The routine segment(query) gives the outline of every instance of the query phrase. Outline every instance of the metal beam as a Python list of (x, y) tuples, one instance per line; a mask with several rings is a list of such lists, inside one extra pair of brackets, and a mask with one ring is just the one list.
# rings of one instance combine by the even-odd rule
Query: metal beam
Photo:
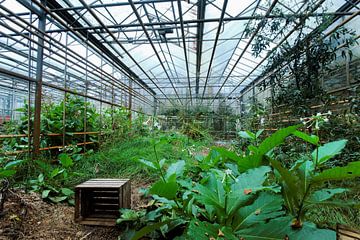
[[(223, 84), (224, 86), (226, 82), (229, 78), (229, 77), (236, 67), (240, 60), (243, 56), (253, 40), (257, 34), (260, 30), (262, 26), (262, 24), (265, 19), (262, 20), (257, 26), (252, 35), (248, 41), (248, 42), (244, 48), (240, 55), (231, 69), (229, 73), (227, 78), (225, 78)], [(274, 0), (271, 5), (267, 11), (265, 15), (269, 15), (274, 8), (278, 1), (279, 0)], [(220, 92), (222, 88), (222, 86), (218, 91), (214, 97), (214, 99), (215, 99)], [(213, 99), (210, 104), (212, 104), (214, 101)], [(242, 84), (242, 83), (245, 79), (244, 80), (238, 85)], [(235, 91), (236, 87), (235, 89), (232, 91)], [(259, 66), (260, 64), (256, 65)], [(249, 73), (248, 77), (250, 75)], [(230, 95), (231, 94), (227, 95), (230, 96)]]
[[(297, 29), (301, 26), (301, 22), (299, 22), (294, 28), (293, 30), (288, 33), (286, 37), (285, 37), (279, 42), (277, 46), (272, 49), (267, 55), (244, 79), (245, 79), (251, 75), (265, 60), (266, 59)], [(337, 10), (340, 11), (348, 11), (352, 9), (353, 7), (353, 3), (359, 0), (350, 0), (352, 1), (346, 3)], [(344, 24), (356, 16), (359, 15), (360, 11), (358, 11), (353, 13), (350, 17), (341, 23), (337, 26), (334, 28), (336, 29)], [(309, 38), (310, 37), (317, 31), (321, 31), (322, 27), (317, 27), (316, 29), (305, 37), (305, 38)], [(333, 16), (333, 18), (329, 21), (328, 26), (337, 21), (340, 17), (338, 16)], [(313, 11), (315, 11), (324, 1), (325, 0), (321, 0), (315, 7)], [(257, 83), (265, 76), (259, 76), (258, 78), (253, 81)], [(288, 61), (283, 67), (283, 65), (277, 66), (278, 70), (288, 65)], [(246, 91), (247, 93), (247, 88), (246, 88), (241, 91), (241, 95), (242, 97)], [(237, 86), (228, 95), (228, 97), (236, 90), (239, 86)], [(291, 52), (292, 51), (296, 51), (296, 49), (293, 49), (289, 51)], [(331, 33), (329, 31), (325, 37), (327, 36)]]
[[(90, 9), (102, 8), (113, 7), (124, 6), (128, 6), (131, 4), (128, 2), (114, 2), (112, 3), (94, 4), (90, 6), (92, 8)], [(135, 5), (139, 5), (155, 3), (160, 3), (176, 1), (177, 0), (141, 0), (139, 1), (133, 1), (134, 6)], [(76, 7), (72, 7), (53, 9), (52, 12), (58, 12), (74, 10), (83, 10), (87, 8), (83, 6), (74, 6)]]
[[(148, 38), (152, 48), (155, 54), (163, 69), (165, 73), (173, 87), (175, 94), (178, 96), (180, 104), (182, 104), (182, 102), (179, 97), (178, 93), (166, 69), (163, 62), (162, 61), (152, 41), (151, 42), (151, 38), (145, 27), (140, 15), (139, 14), (132, 0), (128, 0), (138, 20), (141, 25), (146, 36)], [(83, 0), (79, 0), (81, 1)]]
[(181, 29), (182, 38), (183, 48), (185, 60), (186, 70), (188, 81), (188, 86), (189, 90), (190, 100), (191, 105), (193, 104), (192, 99), (192, 94), (190, 80), (189, 65), (187, 53), (186, 49), (185, 34), (184, 26), (183, 21), (181, 1), (179, 0), (178, 1), (178, 8), (180, 21)]
[[(199, 21), (197, 29), (196, 49), (196, 83), (195, 90), (196, 96), (198, 99), (199, 92), (200, 74), (201, 68), (202, 52), (204, 28), (204, 23)], [(198, 3), (197, 20), (201, 20), (205, 19), (206, 1), (207, 0), (199, 0)]]
[[(70, 62), (76, 66), (84, 70), (83, 66), (78, 64), (84, 62), (84, 59), (79, 55), (69, 48), (61, 43), (57, 42), (57, 40), (52, 38), (48, 36), (50, 40), (44, 38), (45, 43), (50, 43), (52, 47), (43, 46), (44, 49), (49, 51), (50, 54), (44, 54), (44, 60), (46, 56), (47, 57), (51, 58), (51, 52), (62, 58), (64, 57), (60, 55), (54, 49), (54, 47), (59, 49), (60, 51), (69, 52), (76, 62), (72, 60), (66, 59)], [(91, 65), (92, 74), (96, 77), (103, 78), (97, 74), (98, 68), (94, 64), (90, 63)], [(145, 103), (149, 102), (146, 98), (136, 91), (134, 96)], [(44, 62), (44, 66), (51, 68), (60, 72), (62, 72), (60, 68), (51, 65), (50, 63)], [(112, 81), (111, 84), (115, 84), (116, 82), (118, 88), (123, 89), (124, 84), (120, 82), (116, 81)], [(27, 46), (24, 42), (14, 38), (10, 36), (9, 38), (22, 45)], [(35, 40), (26, 35), (25, 34), (24, 38), (35, 44), (37, 44)], [(1, 44), (0, 45), (12, 52), (16, 52), (12, 47)], [(26, 53), (21, 51), (17, 51), (17, 53), (25, 58), (29, 58)], [(31, 30), (27, 30), (32, 34), (40, 38), (41, 37), (38, 32), (35, 32)], [(22, 25), (16, 21), (11, 22), (15, 24), (22, 28), (27, 28), (23, 25)], [(17, 30), (5, 24), (4, 27), (10, 30), (15, 31)], [(2, 56), (2, 57), (11, 61), (16, 61), (7, 56)], [(58, 62), (60, 66), (63, 62), (57, 59), (51, 59), (56, 62)], [(2, 6), (0, 8), (10, 13), (12, 12)], [(26, 63), (17, 62), (18, 65), (22, 65), (26, 67)], [(81, 80), (79, 76), (77, 76), (70, 74), (73, 78), (77, 78)], [(36, 61), (36, 58), (33, 56), (31, 56), (30, 60)], [(109, 78), (115, 80), (114, 77), (106, 73)], [(23, 20), (24, 19), (18, 18), (26, 24), (30, 24)], [(81, 73), (77, 68), (72, 70)], [(37, 49), (29, 47), (29, 51)], [(49, 75), (55, 78), (58, 76), (50, 74)], [(97, 81), (97, 79), (92, 77), (92, 80)], [(8, 36), (7, 34), (3, 33), (4, 36)], [(89, 64), (88, 60), (85, 64)], [(0, 25), (3, 25), (3, 23), (0, 22)], [(44, 74), (47, 71), (43, 70)], [(56, 45), (59, 43), (60, 47)], [(3, 15), (1, 12), (0, 16)], [(19, 32), (20, 35), (23, 34)]]
[[(282, 15), (271, 15), (265, 16), (267, 15), (253, 16), (239, 16), (233, 17), (223, 18), (223, 22), (237, 21), (258, 20), (266, 19), (285, 18), (301, 18), (305, 16), (304, 14), (286, 14)], [(308, 16), (311, 17), (332, 16), (336, 16), (338, 17), (351, 15), (355, 12), (331, 12), (329, 13), (313, 13)], [(184, 25), (202, 23), (220, 22), (220, 18), (207, 18), (205, 19), (201, 19), (185, 20), (183, 21)], [(142, 24), (129, 23), (131, 24), (120, 24), (106, 25), (106, 28), (110, 29), (129, 28), (133, 28), (142, 27)], [(174, 21), (160, 22), (142, 23), (146, 27), (151, 26), (174, 25), (180, 24), (180, 20), (176, 20)], [(85, 30), (100, 30), (104, 28), (101, 26), (90, 26), (86, 27), (84, 26), (80, 27), (76, 26), (71, 29), (76, 31)], [(47, 33), (52, 33), (70, 31), (65, 29), (56, 29), (52, 30), (48, 30)]]
[(202, 99), (204, 97), (208, 80), (209, 76), (210, 76), (212, 64), (216, 50), (217, 44), (220, 34), (222, 27), (224, 16), (225, 14), (228, 1), (229, 0), (224, 0), (223, 6), (220, 18), (218, 27), (215, 38), (214, 42), (214, 46), (212, 50), (212, 54), (211, 55), (208, 69), (207, 74), (205, 81), (204, 87), (202, 95)]
[[(86, 30), (79, 30), (78, 32), (96, 47), (103, 53), (107, 56), (115, 63), (122, 68), (125, 72), (129, 74), (130, 77), (134, 79), (142, 85), (146, 89), (154, 95), (156, 95), (155, 91), (152, 89), (145, 83), (130, 69), (116, 56), (107, 48), (95, 37)], [(58, 12), (57, 14), (69, 25), (73, 27), (78, 27), (83, 28), (82, 24), (77, 21), (72, 15), (67, 12)], [(61, 8), (61, 5), (55, 0), (47, 0), (48, 7), (51, 9), (56, 9)]]
[[(44, 35), (46, 24), (46, 15), (44, 11), (41, 11), (38, 16), (38, 26), (40, 37), (38, 38), (37, 49), (37, 55), (36, 60), (37, 58), (36, 69), (36, 79), (35, 102), (35, 106), (33, 132), (33, 152), (35, 158), (40, 152), (40, 145), (41, 123), (41, 114), (42, 92), (43, 69), (44, 43)], [(45, 0), (42, 0), (43, 5)]]
[[(78, 54), (53, 38), (48, 36), (49, 40), (43, 37), (37, 32), (31, 31), (33, 30), (28, 30), (29, 34), (25, 35), (19, 32), (20, 36), (36, 44), (36, 41), (27, 35), (32, 34), (43, 39), (47, 43), (51, 44), (53, 47), (42, 46), (44, 49), (48, 50), (50, 54), (44, 54), (44, 58), (45, 57), (51, 58), (51, 53), (53, 53), (63, 58), (64, 57), (55, 52), (54, 46), (64, 52), (68, 51), (71, 56), (79, 62), (75, 62), (72, 60), (67, 60), (81, 69), (85, 70), (83, 66), (82, 66), (77, 63), (82, 63), (85, 61)], [(95, 72), (98, 72), (98, 68), (92, 63), (91, 66), (92, 74), (96, 77), (102, 78)], [(11, 39), (19, 44), (26, 46), (26, 44), (21, 41), (10, 36), (4, 33), (1, 33), (5, 36)], [(44, 62), (44, 66), (54, 69), (61, 72), (61, 69), (57, 67), (51, 65), (50, 63)], [(125, 84), (120, 82), (116, 81), (118, 88), (123, 89)], [(27, 27), (21, 24), (16, 21), (11, 22), (22, 28), (26, 28)], [(12, 47), (1, 44), (2, 46), (10, 51), (15, 51)], [(16, 52), (25, 58), (28, 58), (27, 54), (21, 51)], [(15, 29), (5, 24), (1, 23), (0, 24), (9, 29), (15, 32)], [(53, 59), (53, 61), (58, 62), (60, 66), (63, 63), (57, 59)], [(2, 6), (0, 8), (10, 13), (12, 12)], [(36, 58), (33, 55), (30, 59), (36, 61)], [(20, 18), (19, 18), (23, 23), (28, 24), (27, 22)], [(80, 78), (77, 76), (70, 74), (74, 78)], [(139, 97), (143, 97), (139, 93), (135, 92), (139, 95), (137, 96), (141, 100)], [(82, 73), (76, 69), (72, 71)], [(108, 74), (106, 75), (110, 78), (114, 77)], [(37, 50), (34, 48), (29, 48), (29, 50)], [(1, 12), (0, 16), (4, 16)], [(95, 77), (92, 79), (96, 81)], [(59, 43), (59, 46), (55, 45)], [(146, 101), (146, 99), (142, 101)], [(8, 18), (10, 17), (5, 17)], [(115, 83), (110, 83), (113, 84)]]

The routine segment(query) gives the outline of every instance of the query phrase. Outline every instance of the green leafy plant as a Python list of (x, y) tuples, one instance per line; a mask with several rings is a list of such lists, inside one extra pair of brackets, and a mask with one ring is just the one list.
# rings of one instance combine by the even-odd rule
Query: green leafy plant
[(74, 202), (74, 191), (69, 188), (63, 186), (63, 183), (67, 180), (74, 174), (71, 170), (74, 164), (73, 159), (68, 155), (64, 153), (59, 155), (59, 167), (53, 167), (40, 161), (36, 161), (36, 162), (42, 171), (37, 178), (29, 181), (32, 191), (41, 193), (41, 197), (45, 200), (49, 200), (54, 203), (66, 201), (73, 206)]
[(13, 157), (0, 157), (0, 215), (1, 215), (4, 209), (4, 204), (6, 200), (7, 196), (7, 192), (10, 185), (9, 179), (13, 177), (16, 173), (18, 166), (22, 164), (25, 160), (19, 160)]
[(24, 160), (19, 160), (14, 157), (0, 157), (0, 181), (5, 178), (8, 178), (14, 176), (16, 173), (16, 168), (23, 163), (24, 163)]
[[(196, 161), (191, 164), (181, 160), (168, 165), (165, 159), (139, 160), (145, 165), (158, 173), (160, 179), (151, 186), (145, 193), (153, 198), (150, 203), (139, 212), (122, 212), (119, 222), (126, 223), (129, 228), (127, 239), (139, 239), (146, 235), (156, 238), (177, 239), (261, 239), (335, 239), (336, 235), (334, 231), (327, 229), (320, 229), (313, 223), (307, 220), (307, 213), (308, 209), (320, 204), (338, 205), (343, 203), (332, 199), (337, 195), (351, 190), (343, 188), (328, 188), (322, 184), (327, 181), (334, 181), (345, 178), (350, 179), (360, 176), (358, 161), (343, 167), (327, 169), (325, 163), (335, 156), (339, 154), (346, 144), (346, 140), (341, 140), (321, 145), (318, 136), (308, 135), (298, 129), (303, 125), (297, 125), (279, 130), (261, 142), (255, 145), (250, 144), (246, 150), (240, 154), (218, 147), (213, 148), (207, 157), (196, 157)], [(282, 145), (290, 135), (294, 136), (311, 144), (314, 148), (308, 159), (302, 159), (298, 161), (289, 169), (285, 168), (275, 158), (275, 149)], [(314, 126), (320, 126), (323, 115), (312, 118), (314, 122), (306, 122)], [(252, 140), (256, 139), (256, 135), (246, 131), (242, 134)], [(347, 202), (346, 206), (356, 206), (357, 202)], [(157, 144), (166, 144), (166, 141), (158, 141)], [(156, 143), (153, 150), (156, 152)]]

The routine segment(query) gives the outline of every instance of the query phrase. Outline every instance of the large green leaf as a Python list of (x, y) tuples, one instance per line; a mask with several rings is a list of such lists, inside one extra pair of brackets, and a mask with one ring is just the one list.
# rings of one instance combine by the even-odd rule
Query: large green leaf
[(236, 233), (240, 239), (241, 238), (248, 240), (260, 240), (258, 239), (267, 240), (281, 240), (285, 239), (298, 240), (318, 240), (322, 239), (331, 240), (336, 240), (336, 232), (331, 230), (325, 229), (320, 229), (315, 226), (315, 224), (307, 222), (304, 223), (302, 228), (298, 229), (294, 229), (291, 227), (292, 217), (284, 217), (282, 218), (275, 219), (265, 224), (254, 225), (251, 227), (237, 231)]
[(247, 139), (255, 140), (256, 139), (256, 135), (253, 133), (249, 131), (239, 131), (238, 133), (240, 137)]
[(230, 160), (236, 162), (237, 162), (242, 160), (242, 157), (238, 156), (234, 151), (230, 151), (222, 147), (213, 147), (212, 150), (218, 152), (223, 159), (223, 161)]
[(62, 193), (63, 194), (66, 196), (71, 196), (75, 194), (76, 193), (72, 190), (68, 188), (61, 188), (60, 190)]
[(299, 200), (302, 194), (301, 189), (299, 185), (300, 181), (299, 177), (295, 174), (282, 166), (280, 162), (276, 161), (277, 160), (270, 159), (270, 162), (276, 171), (276, 176), (281, 179), (280, 180), (282, 186), (282, 190), (284, 198), (285, 203), (291, 213), (295, 213), (297, 208), (299, 207)]
[(317, 158), (317, 164), (322, 164), (324, 163), (336, 155), (340, 153), (345, 146), (347, 142), (347, 140), (340, 140), (338, 141), (330, 142), (323, 145), (319, 147), (312, 152), (312, 158), (315, 163)]
[(253, 153), (243, 158), (238, 162), (238, 167), (240, 172), (243, 172), (253, 168), (257, 168), (257, 167), (261, 166), (262, 162), (263, 156), (259, 154), (256, 152)]
[(207, 222), (203, 222), (196, 220), (192, 220), (189, 225), (189, 227), (186, 234), (186, 239), (193, 240), (205, 240), (214, 239), (218, 240), (222, 239), (231, 240), (237, 240), (239, 239), (235, 236), (230, 228)]
[(285, 139), (285, 138), (294, 133), (301, 125), (296, 125), (281, 129), (277, 131), (273, 134), (265, 139), (258, 147), (258, 154), (263, 155), (270, 151), (271, 150), (275, 147), (283, 143)]
[(231, 191), (227, 197), (227, 206), (226, 211), (228, 222), (230, 218), (230, 221), (239, 208), (245, 205), (249, 199), (253, 198), (253, 194), (260, 190), (268, 189), (272, 186), (264, 186), (263, 184), (267, 178), (267, 173), (271, 171), (271, 168), (267, 166), (262, 166), (255, 169), (251, 169), (244, 173), (239, 176), (236, 180), (236, 182), (231, 185)]
[(303, 132), (299, 131), (294, 131), (294, 133), (293, 134), (298, 137), (309, 143), (313, 144), (314, 145), (318, 145), (319, 143), (319, 137), (315, 135), (309, 135)]
[(238, 177), (236, 181), (232, 186), (232, 191), (242, 191), (245, 189), (251, 189), (253, 193), (254, 192), (264, 189), (263, 183), (264, 183), (267, 178), (267, 173), (271, 172), (271, 168), (268, 166), (262, 166), (260, 167), (248, 170), (247, 172), (243, 173)]
[(9, 177), (15, 174), (17, 172), (14, 170), (0, 170), (0, 179), (3, 178)]
[(225, 192), (222, 181), (218, 179), (217, 178), (214, 173), (210, 173), (209, 178), (209, 180), (206, 185), (197, 184), (196, 188), (194, 189), (200, 193), (195, 196), (195, 197), (201, 204), (215, 207), (218, 210), (223, 210), (225, 205)]
[(182, 175), (184, 171), (185, 166), (185, 162), (184, 160), (180, 160), (170, 165), (166, 173), (165, 179), (169, 179), (174, 173), (177, 176), (182, 176)]
[(137, 232), (136, 233), (131, 239), (132, 240), (136, 240), (140, 239), (150, 233), (156, 230), (161, 228), (163, 226), (171, 222), (173, 220), (165, 220), (167, 221), (158, 222), (160, 223), (149, 224), (144, 227)]
[(49, 189), (42, 191), (42, 198), (44, 199), (48, 197), (50, 192), (51, 192), (51, 190), (47, 190)]
[(4, 169), (11, 169), (19, 165), (25, 161), (23, 160), (13, 160), (15, 161), (11, 161), (7, 163), (4, 167)]
[(317, 183), (326, 181), (331, 180), (335, 180), (352, 179), (356, 177), (360, 177), (360, 161), (356, 161), (358, 162), (352, 162), (347, 165), (348, 166), (342, 167), (336, 167), (331, 169), (325, 170), (320, 173), (312, 178), (312, 183)]
[(281, 196), (269, 193), (270, 192), (261, 192), (258, 197), (251, 205), (240, 208), (237, 212), (232, 223), (233, 229), (237, 230), (249, 227), (255, 224), (265, 224), (265, 221), (281, 216), (285, 213), (282, 208), (283, 200)]
[(255, 135), (257, 139), (262, 133), (263, 133), (265, 129), (261, 129), (257, 131)]
[(148, 167), (154, 170), (157, 170), (158, 169), (153, 162), (143, 159), (139, 159), (138, 161)]
[(297, 174), (298, 178), (299, 178), (300, 182), (299, 181), (301, 193), (305, 193), (307, 189), (309, 186), (314, 169), (314, 164), (312, 161), (308, 160), (307, 160), (300, 165), (297, 170), (292, 173)]
[(59, 160), (62, 166), (66, 168), (73, 166), (73, 164), (74, 164), (72, 159), (71, 158), (68, 154), (63, 153), (59, 155)]
[(57, 203), (58, 203), (67, 199), (67, 196), (56, 196), (54, 197), (48, 197), (52, 202)]
[[(162, 180), (157, 181), (154, 185), (150, 188), (149, 193), (155, 195), (166, 198), (171, 200), (175, 198), (178, 190), (178, 185), (176, 182), (176, 175), (172, 175), (169, 179), (169, 181), (165, 182)], [(174, 179), (175, 177), (175, 181)]]
[(313, 202), (319, 202), (327, 200), (333, 197), (334, 195), (342, 193), (348, 190), (344, 188), (336, 188), (334, 189), (323, 189), (316, 191), (309, 196), (308, 201)]

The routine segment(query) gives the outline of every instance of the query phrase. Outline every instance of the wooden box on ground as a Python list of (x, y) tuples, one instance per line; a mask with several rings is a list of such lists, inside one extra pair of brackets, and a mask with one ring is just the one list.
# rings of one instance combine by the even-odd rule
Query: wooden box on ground
[(89, 225), (116, 226), (116, 220), (120, 215), (119, 208), (131, 208), (131, 187), (129, 179), (91, 179), (75, 187), (75, 221), (81, 224)]
[(348, 228), (348, 227), (341, 225), (337, 225), (337, 239), (340, 240), (360, 240), (360, 231)]

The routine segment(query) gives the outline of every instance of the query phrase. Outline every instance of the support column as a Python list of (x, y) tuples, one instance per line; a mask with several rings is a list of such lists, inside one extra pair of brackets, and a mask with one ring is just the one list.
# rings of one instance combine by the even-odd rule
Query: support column
[[(35, 102), (34, 124), (33, 139), (33, 157), (36, 157), (40, 152), (40, 135), (41, 127), (40, 129), (41, 121), (41, 113), (42, 91), (43, 68), (44, 36), (45, 29), (46, 23), (46, 16), (43, 10), (39, 17), (39, 21), (38, 25), (39, 33), (37, 53), (36, 79)], [(41, 3), (45, 5), (44, 1)]]
[(154, 96), (154, 98), (153, 105), (154, 103), (153, 110), (153, 116), (156, 116), (157, 114), (157, 100)]
[(129, 117), (130, 123), (131, 125), (132, 117), (132, 96), (133, 92), (132, 94), (133, 89), (132, 88), (132, 81), (129, 77), (129, 101), (128, 99), (129, 103), (128, 101)]

